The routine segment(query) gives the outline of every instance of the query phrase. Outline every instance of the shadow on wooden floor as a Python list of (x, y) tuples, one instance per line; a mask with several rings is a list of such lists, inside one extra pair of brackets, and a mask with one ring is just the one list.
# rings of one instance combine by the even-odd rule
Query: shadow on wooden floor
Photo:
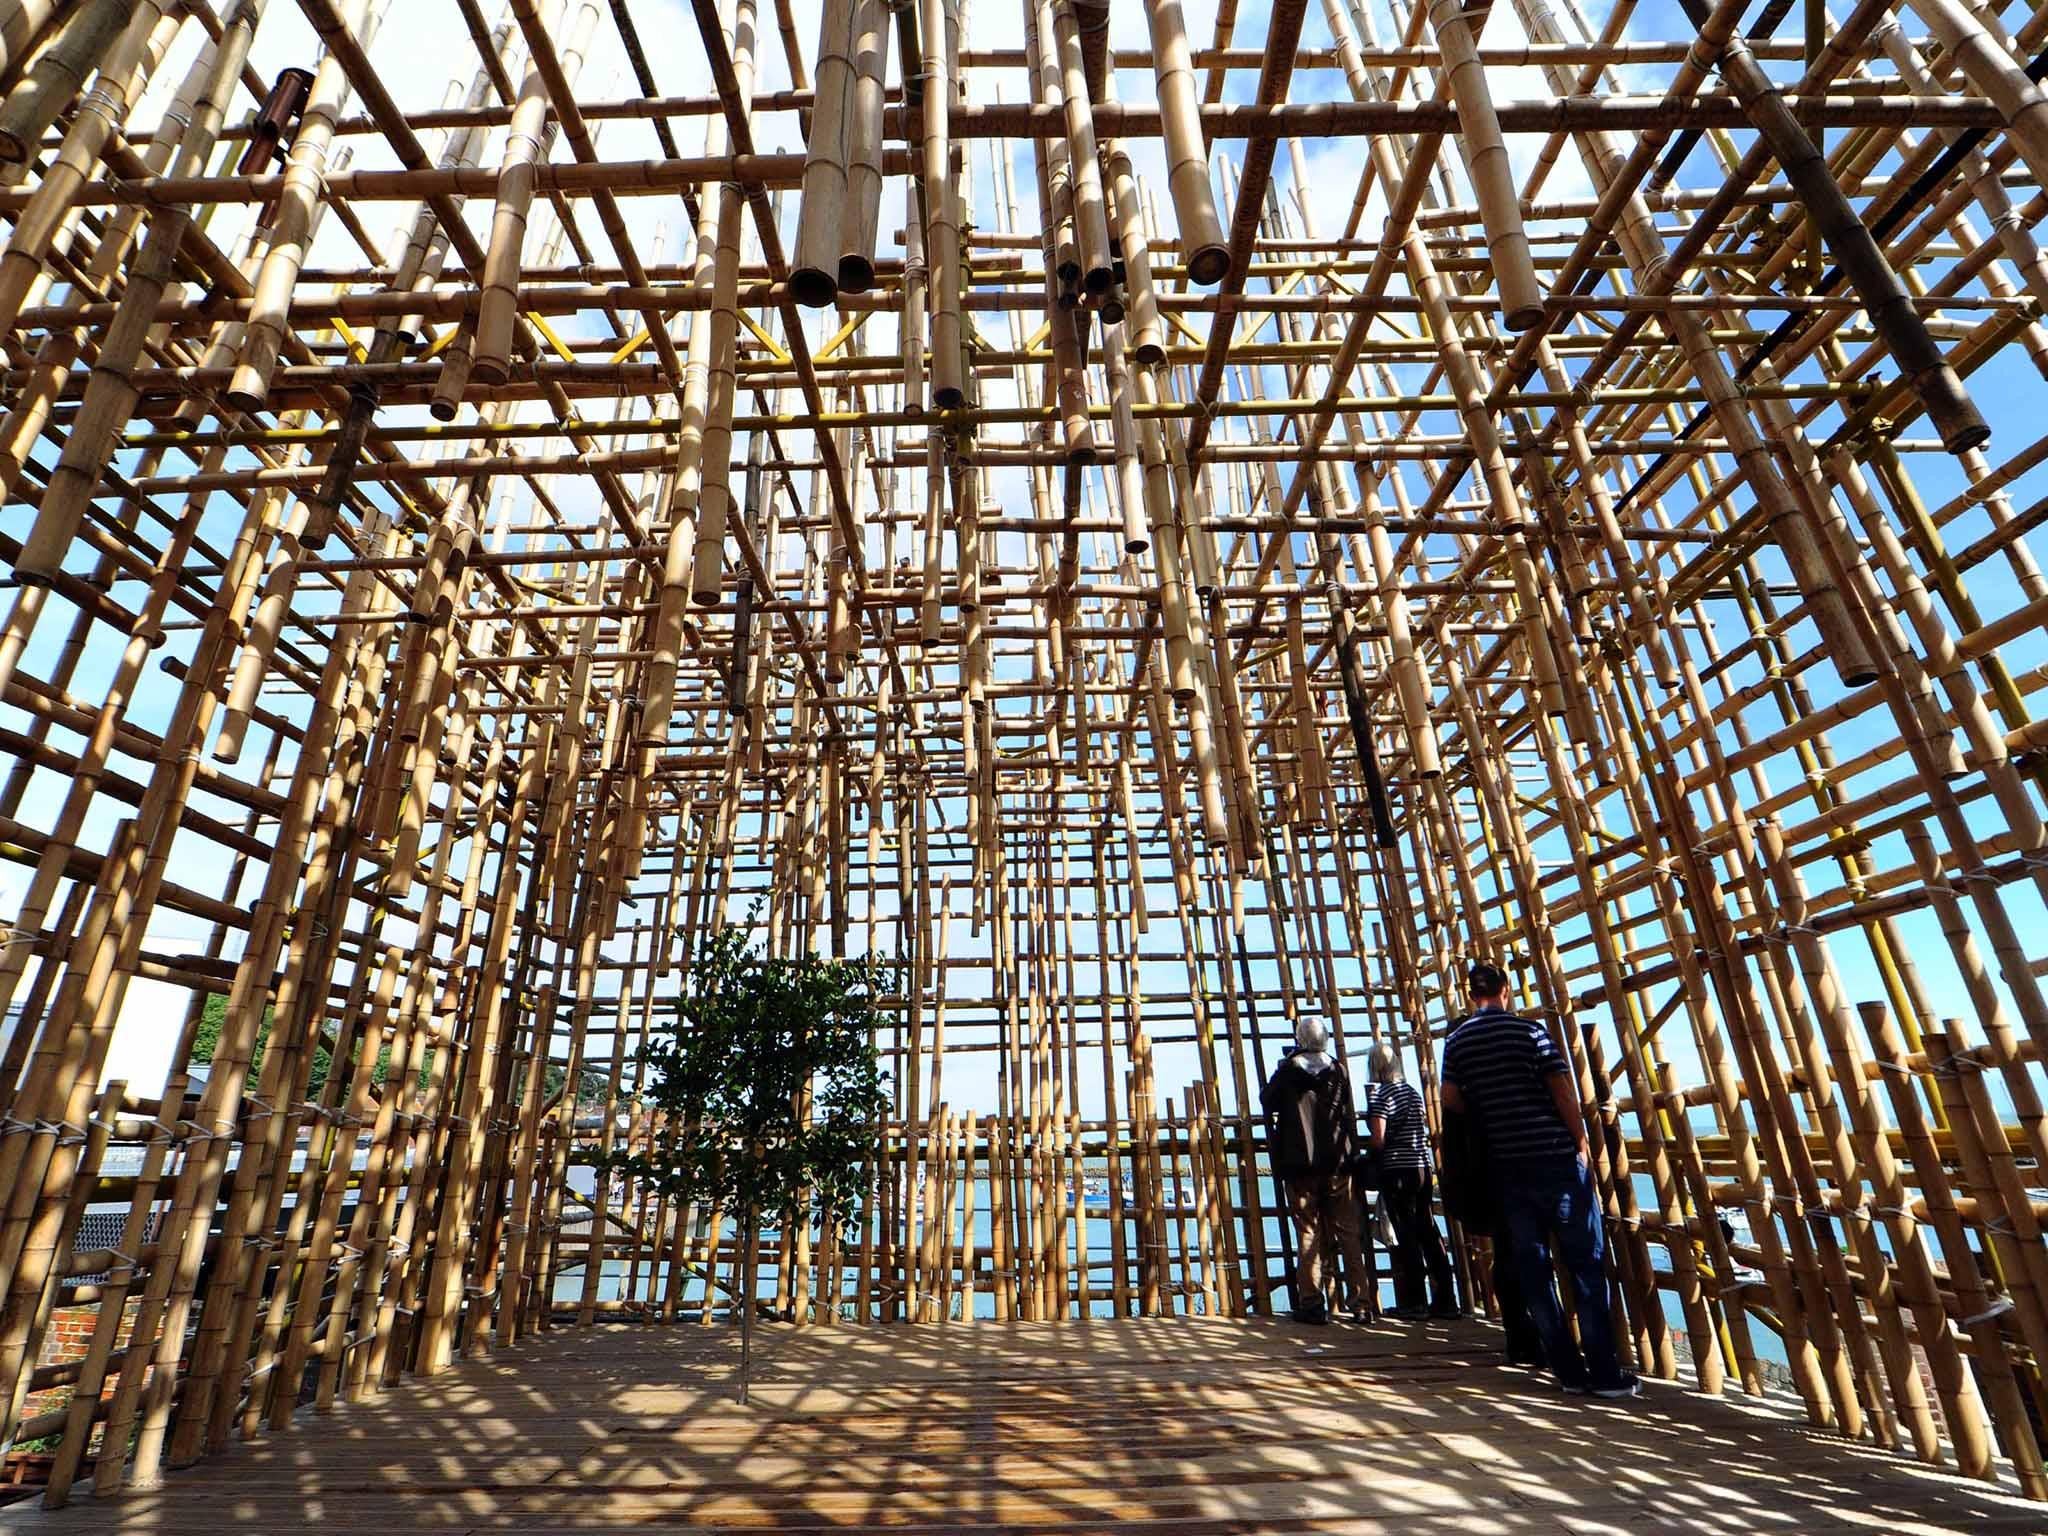
[(1811, 1431), (1783, 1405), (1710, 1400), (1654, 1383), (1643, 1400), (1613, 1405), (1559, 1397), (1540, 1377), (1496, 1365), (1494, 1333), (1477, 1323), (1302, 1330), (1283, 1323), (1180, 1320), (901, 1328), (763, 1329), (749, 1406), (732, 1400), (737, 1338), (729, 1328), (621, 1326), (560, 1332), (296, 1427), (174, 1476), (161, 1488), (51, 1514), (17, 1508), (0, 1513), (0, 1530), (209, 1536), (224, 1530), (371, 1532), (1057, 1529), (1078, 1532), (1458, 1532), (1465, 1536), (1574, 1532), (2041, 1531), (2048, 1512), (2004, 1492)]

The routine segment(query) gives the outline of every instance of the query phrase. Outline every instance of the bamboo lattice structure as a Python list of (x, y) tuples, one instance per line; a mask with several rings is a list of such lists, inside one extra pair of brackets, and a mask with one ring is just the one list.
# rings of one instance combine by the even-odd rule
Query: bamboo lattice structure
[[(590, 1167), (590, 1148), (648, 1140), (636, 1043), (673, 1008), (697, 937), (760, 903), (767, 944), (901, 961), (886, 1054), (898, 1098), (855, 1236), (768, 1233), (758, 1303), (808, 1324), (1272, 1311), (1291, 1248), (1262, 1160), (1256, 1093), (1303, 1012), (1333, 1017), (1346, 1055), (1392, 1040), (1427, 1089), (1468, 958), (1498, 959), (1567, 1048), (1592, 1113), (1620, 1336), (1643, 1371), (1741, 1394), (1782, 1379), (1814, 1423), (2048, 1499), (2048, 940), (2048, 587), (2032, 544), (2048, 510), (2047, 7), (1683, 0), (1689, 35), (1647, 39), (1632, 1), (1275, 0), (1262, 37), (1240, 36), (1229, 0), (1198, 35), (1181, 0), (886, 0), (693, 0), (679, 38), (630, 0), (162, 0), (0, 0), (0, 325), (4, 325), (0, 850), (14, 872), (0, 967), (0, 1443), (49, 1442), (53, 1503), (86, 1474), (101, 1493), (531, 1333), (604, 1317), (705, 1325), (735, 1315), (742, 1233)], [(168, 1048), (161, 1093), (105, 1080), (138, 1029)], [(93, 1315), (82, 1359), (43, 1358), (53, 1315)], [(91, 1207), (120, 1212), (111, 1244), (78, 1246)], [(428, 11), (465, 51), (420, 58)]]

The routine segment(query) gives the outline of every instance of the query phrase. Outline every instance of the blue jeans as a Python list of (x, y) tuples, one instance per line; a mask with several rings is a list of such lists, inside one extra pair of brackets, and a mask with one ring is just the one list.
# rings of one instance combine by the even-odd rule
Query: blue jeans
[[(1561, 1384), (1607, 1386), (1623, 1380), (1612, 1329), (1604, 1267), (1604, 1234), (1597, 1196), (1588, 1170), (1571, 1155), (1510, 1163), (1499, 1167), (1500, 1195), (1527, 1310), (1541, 1338), (1546, 1359)], [(1570, 1283), (1583, 1353), (1573, 1342), (1553, 1286), (1552, 1236)]]

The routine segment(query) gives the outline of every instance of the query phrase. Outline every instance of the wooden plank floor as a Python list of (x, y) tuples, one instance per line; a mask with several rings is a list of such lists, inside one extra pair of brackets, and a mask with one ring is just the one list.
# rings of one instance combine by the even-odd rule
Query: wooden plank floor
[(1463, 1536), (1612, 1532), (2042, 1531), (2048, 1513), (2011, 1495), (1807, 1431), (1796, 1415), (1733, 1398), (1720, 1403), (1656, 1384), (1642, 1400), (1614, 1405), (1560, 1397), (1534, 1376), (1495, 1365), (1493, 1333), (1475, 1323), (1303, 1330), (1284, 1323), (1172, 1320), (932, 1328), (763, 1329), (750, 1406), (731, 1400), (736, 1343), (727, 1329), (620, 1327), (559, 1332), (249, 1444), (170, 1478), (162, 1488), (48, 1514), (22, 1505), (0, 1513), (0, 1529), (144, 1536), (215, 1536), (226, 1529), (316, 1533), (1046, 1529), (1080, 1532), (1456, 1532)]

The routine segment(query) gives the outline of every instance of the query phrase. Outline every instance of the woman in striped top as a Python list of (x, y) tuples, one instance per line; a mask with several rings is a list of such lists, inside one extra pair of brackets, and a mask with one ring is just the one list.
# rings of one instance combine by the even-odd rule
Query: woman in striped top
[[(1395, 1306), (1391, 1315), (1411, 1321), (1425, 1316), (1458, 1317), (1451, 1266), (1432, 1214), (1434, 1193), (1425, 1110), (1420, 1093), (1405, 1080), (1398, 1052), (1384, 1041), (1373, 1046), (1369, 1058), (1373, 1085), (1367, 1107), (1368, 1126), (1380, 1166), (1380, 1195), (1395, 1234), (1392, 1262)], [(1428, 1306), (1424, 1300), (1425, 1269), (1428, 1283)]]

